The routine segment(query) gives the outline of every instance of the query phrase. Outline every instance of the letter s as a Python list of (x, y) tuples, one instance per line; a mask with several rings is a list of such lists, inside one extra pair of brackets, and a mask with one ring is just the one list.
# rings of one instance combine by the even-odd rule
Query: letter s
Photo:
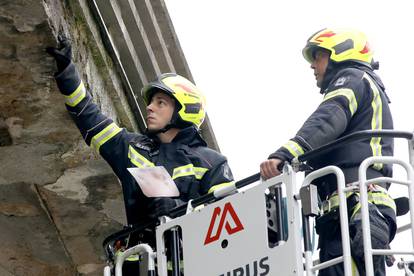
[(270, 266), (269, 265), (265, 263), (269, 258), (267, 257), (265, 257), (261, 259), (259, 263), (259, 267), (264, 271), (260, 273), (260, 276), (263, 276), (268, 275), (268, 274), (270, 270)]

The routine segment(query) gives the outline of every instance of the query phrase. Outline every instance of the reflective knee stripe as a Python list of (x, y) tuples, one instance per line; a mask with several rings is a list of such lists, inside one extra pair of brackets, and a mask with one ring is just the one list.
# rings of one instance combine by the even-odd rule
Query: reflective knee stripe
[(97, 134), (91, 139), (91, 147), (98, 153), (101, 146), (121, 131), (122, 129), (118, 127), (115, 123), (111, 123)]
[(232, 185), (235, 182), (231, 181), (233, 182), (228, 182), (217, 184), (211, 187), (208, 191), (208, 193), (214, 192), (214, 191), (224, 187)]
[(140, 154), (131, 146), (129, 146), (128, 157), (133, 164), (139, 168), (149, 167), (153, 167), (155, 166), (154, 163), (153, 163)]
[(287, 149), (294, 157), (298, 157), (300, 155), (304, 154), (304, 151), (300, 145), (294, 141), (290, 140), (287, 143), (282, 146), (283, 147)]
[(65, 103), (69, 106), (73, 107), (75, 106), (81, 101), (85, 98), (86, 94), (86, 90), (82, 81), (81, 81), (79, 85), (74, 92), (67, 96), (65, 96)]
[[(373, 99), (371, 103), (372, 109), (371, 129), (374, 130), (382, 130), (382, 101), (380, 93), (377, 87), (371, 78), (365, 73), (363, 77), (369, 82), (373, 95)], [(370, 143), (371, 148), (373, 156), (381, 156), (382, 154), (381, 137), (372, 137)], [(378, 170), (382, 169), (383, 165), (382, 163), (375, 163), (373, 166), (374, 169)]]
[(185, 176), (194, 175), (196, 179), (200, 180), (202, 179), (204, 175), (208, 170), (207, 168), (199, 167), (194, 167), (194, 165), (192, 164), (188, 164), (186, 165), (174, 168), (172, 178), (174, 179)]
[(355, 113), (358, 107), (357, 101), (353, 90), (349, 89), (342, 88), (342, 89), (335, 90), (330, 92), (326, 94), (323, 100), (323, 102), (335, 97), (339, 96), (343, 96), (347, 98), (348, 100), (348, 107), (351, 114), (351, 117)]

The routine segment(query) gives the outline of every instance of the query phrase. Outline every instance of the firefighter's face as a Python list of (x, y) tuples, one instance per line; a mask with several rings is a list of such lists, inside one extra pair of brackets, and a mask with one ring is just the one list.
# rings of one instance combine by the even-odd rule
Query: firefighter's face
[(174, 111), (175, 105), (175, 101), (169, 96), (162, 92), (156, 92), (152, 97), (150, 102), (146, 109), (147, 113), (146, 121), (148, 130), (153, 131), (159, 130), (165, 127), (171, 120)]
[(324, 50), (316, 50), (313, 56), (314, 58), (312, 64), (311, 62), (311, 67), (314, 71), (314, 73), (318, 87), (321, 87), (326, 71), (329, 61), (330, 54), (328, 51)]

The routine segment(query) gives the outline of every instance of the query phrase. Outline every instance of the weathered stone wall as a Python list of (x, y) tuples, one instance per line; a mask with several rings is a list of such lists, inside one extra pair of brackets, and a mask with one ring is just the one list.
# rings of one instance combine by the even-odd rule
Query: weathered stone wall
[[(140, 87), (161, 72), (176, 72), (191, 79), (191, 74), (184, 57), (163, 0), (128, 1), (120, 0), (96, 0), (96, 7), (93, 0), (0, 0), (0, 245), (0, 275), (102, 275), (105, 260), (101, 242), (108, 235), (121, 229), (125, 219), (121, 187), (109, 166), (86, 146), (65, 108), (62, 95), (58, 91), (53, 76), (56, 69), (54, 59), (46, 54), (45, 47), (57, 45), (56, 35), (62, 34), (70, 39), (73, 47), (73, 60), (77, 66), (84, 82), (101, 111), (127, 130), (138, 131), (145, 126), (139, 107), (143, 108), (143, 102), (139, 95)], [(207, 116), (201, 131), (210, 146), (218, 148)], [(100, 22), (95, 8), (101, 8), (105, 23)], [(113, 38), (115, 51), (108, 46), (109, 36)]]
[(109, 167), (86, 146), (66, 111), (62, 97), (58, 91), (53, 76), (55, 69), (54, 60), (45, 53), (45, 46), (56, 46), (56, 34), (65, 33), (72, 41), (74, 49), (74, 59), (88, 88), (93, 92), (94, 99), (105, 113), (126, 128), (137, 130), (117, 74), (104, 48), (97, 28), (88, 8), (86, 0), (59, 1), (55, 0), (1, 0), (0, 5), (0, 242), (2, 246), (0, 253), (0, 275), (102, 275), (104, 260), (101, 244), (104, 237), (121, 227), (125, 220), (120, 185)]

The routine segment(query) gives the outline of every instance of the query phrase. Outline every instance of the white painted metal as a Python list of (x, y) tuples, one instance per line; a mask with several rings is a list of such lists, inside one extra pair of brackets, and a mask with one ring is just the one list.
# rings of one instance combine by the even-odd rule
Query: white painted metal
[[(370, 157), (362, 162), (359, 168), (360, 197), (361, 205), (362, 223), (363, 231), (364, 251), (366, 275), (374, 275), (373, 263), (372, 258), (373, 254), (380, 255), (385, 255), (397, 254), (397, 251), (389, 250), (372, 250), (371, 235), (369, 217), (367, 186), (372, 183), (378, 183), (391, 182), (395, 184), (406, 185), (408, 189), (411, 225), (411, 230), (414, 229), (414, 174), (413, 167), (408, 163), (402, 160), (393, 157), (385, 156), (382, 157), (378, 156)], [(395, 180), (391, 178), (386, 178), (382, 177), (373, 179), (367, 181), (366, 174), (367, 169), (375, 163), (392, 164), (397, 164), (403, 167), (407, 174), (407, 181)], [(414, 231), (411, 231), (412, 239), (412, 248), (414, 248)], [(410, 250), (405, 253), (412, 254), (412, 250)], [(399, 254), (404, 253), (399, 250)], [(388, 251), (388, 254), (384, 253)]]
[[(173, 220), (158, 227), (156, 231), (157, 249), (157, 263), (159, 275), (167, 275), (167, 266), (163, 241), (163, 233), (172, 227), (179, 226), (182, 231), (182, 238), (184, 262), (184, 275), (210, 275), (214, 276), (225, 275), (229, 272), (233, 275), (256, 275), (253, 271), (258, 271), (257, 275), (303, 275), (303, 264), (301, 240), (300, 209), (298, 203), (293, 197), (296, 190), (295, 174), (291, 169), (282, 175), (271, 179), (242, 192), (234, 194), (194, 212)], [(273, 185), (284, 185), (286, 189), (287, 203), (287, 213), (289, 225), (287, 241), (271, 249), (268, 244), (267, 223), (265, 200), (265, 191)], [(222, 210), (229, 202), (243, 226), (243, 230), (230, 234), (225, 227), (234, 227), (234, 222), (230, 216), (225, 217), (224, 226), (218, 240), (205, 245), (206, 236), (216, 208)], [(221, 217), (218, 215), (213, 234), (217, 231), (217, 224)], [(221, 245), (223, 240), (227, 240), (228, 244), (224, 249)], [(245, 273), (249, 270), (250, 274)]]
[(111, 270), (110, 266), (106, 266), (104, 267), (104, 271), (103, 275), (106, 276), (111, 276)]
[(151, 247), (149, 245), (145, 244), (139, 244), (137, 245), (117, 254), (115, 260), (115, 276), (122, 276), (122, 267), (125, 260), (126, 259), (130, 256), (136, 254), (141, 255), (145, 253), (148, 253), (148, 270), (153, 271), (155, 270), (155, 265), (154, 260), (155, 256), (153, 251)]
[[(303, 186), (309, 185), (313, 181), (316, 179), (329, 174), (333, 174), (337, 177), (338, 191), (339, 201), (340, 219), (341, 229), (342, 243), (343, 253), (344, 271), (346, 276), (352, 276), (351, 265), (351, 256), (349, 234), (348, 220), (346, 200), (345, 184), (345, 180), (343, 172), (338, 167), (334, 166), (328, 166), (321, 169), (315, 171), (311, 173), (304, 179)], [(314, 269), (308, 264), (312, 264), (312, 260), (306, 260), (306, 267), (307, 275), (314, 275)], [(330, 263), (322, 263), (318, 265), (319, 270), (330, 265)], [(306, 254), (306, 258), (310, 257)]]
[[(414, 152), (413, 141), (409, 141), (410, 164), (393, 157), (371, 157), (362, 162), (359, 169), (359, 182), (351, 186), (346, 187), (343, 173), (338, 167), (329, 166), (310, 173), (304, 180), (303, 185), (307, 185), (317, 178), (330, 174), (336, 175), (338, 187), (340, 218), (342, 239), (343, 255), (327, 262), (314, 264), (312, 257), (312, 252), (306, 252), (303, 257), (300, 197), (297, 193), (296, 175), (290, 166), (286, 166), (283, 174), (266, 181), (252, 184), (237, 191), (234, 185), (215, 192), (215, 196), (224, 198), (202, 208), (187, 208), (187, 214), (174, 219), (164, 218), (156, 230), (156, 253), (146, 244), (137, 245), (116, 256), (115, 275), (122, 276), (122, 262), (131, 254), (149, 252), (148, 265), (149, 269), (154, 269), (154, 259), (156, 254), (158, 275), (167, 276), (167, 263), (164, 234), (168, 230), (177, 227), (181, 228), (184, 265), (184, 275), (218, 276), (237, 275), (304, 275), (304, 268), (308, 276), (313, 276), (319, 270), (338, 263), (344, 263), (345, 276), (351, 275), (351, 259), (346, 197), (347, 192), (359, 189), (361, 204), (366, 275), (373, 276), (372, 256), (397, 254), (404, 255), (414, 255), (414, 231), (411, 232), (412, 238), (412, 245), (406, 250), (372, 249), (369, 224), (367, 186), (373, 183), (391, 183), (406, 186), (408, 191), (411, 224), (400, 227), (396, 233), (414, 229), (414, 172), (412, 168)], [(286, 192), (287, 204), (288, 238), (274, 247), (269, 247), (265, 195), (270, 187), (282, 186)], [(366, 171), (373, 163), (397, 164), (403, 167), (407, 173), (407, 180), (382, 177), (366, 180)], [(231, 231), (237, 224), (233, 216), (228, 213), (224, 216), (224, 209), (230, 206), (244, 228), (235, 232)], [(205, 240), (211, 225), (213, 236), (217, 235), (217, 239), (206, 244)], [(106, 266), (104, 270), (104, 276), (111, 275), (110, 267)], [(221, 232), (217, 232), (220, 219), (223, 222)]]

